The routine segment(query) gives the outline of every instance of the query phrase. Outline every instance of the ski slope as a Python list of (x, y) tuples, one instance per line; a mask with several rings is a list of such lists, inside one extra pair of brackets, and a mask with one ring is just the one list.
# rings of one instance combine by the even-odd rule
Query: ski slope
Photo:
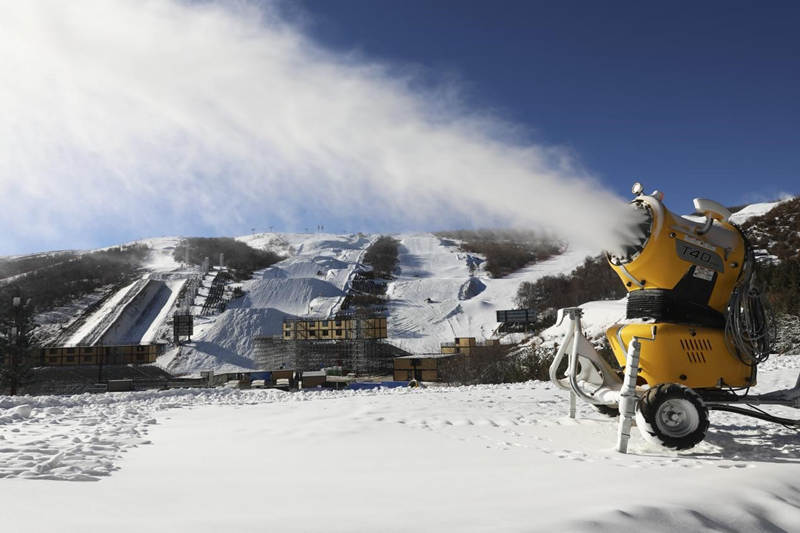
[[(4, 531), (29, 532), (70, 532), (111, 529), (118, 532), (315, 531), (583, 531), (590, 532), (797, 531), (800, 515), (800, 440), (795, 429), (713, 411), (707, 440), (691, 451), (673, 452), (650, 446), (634, 430), (628, 456), (613, 452), (617, 423), (581, 403), (577, 420), (567, 418), (568, 395), (543, 381), (516, 384), (359, 391), (286, 393), (269, 390), (180, 390), (74, 396), (0, 397), (0, 497), (4, 510)], [(760, 373), (760, 390), (792, 385), (800, 368), (799, 355), (771, 358)]]
[(77, 317), (60, 335), (56, 343), (66, 346), (90, 346), (100, 343), (107, 345), (147, 344), (158, 341), (163, 332), (164, 325), (174, 305), (178, 295), (189, 277), (197, 274), (196, 269), (186, 267), (175, 261), (172, 255), (175, 247), (180, 242), (180, 238), (156, 238), (137, 241), (127, 244), (144, 244), (151, 250), (143, 267), (146, 271), (139, 279), (115, 291), (95, 310)]
[(96, 311), (90, 314), (75, 332), (62, 343), (66, 346), (93, 346), (97, 344), (112, 345), (148, 344), (157, 341), (159, 330), (165, 322), (186, 279), (164, 281), (151, 279), (146, 276), (118, 290)]
[(389, 342), (411, 353), (438, 353), (442, 342), (452, 342), (455, 337), (473, 337), (483, 340), (492, 336), (497, 327), (496, 310), (516, 308), (515, 299), (520, 284), (525, 281), (532, 282), (544, 276), (568, 273), (584, 262), (585, 258), (600, 252), (583, 249), (569, 249), (562, 254), (525, 268), (506, 277), (498, 279), (491, 278), (483, 268), (478, 268), (474, 275), (470, 275), (469, 262), (482, 259), (460, 251), (456, 246), (443, 244), (441, 240), (432, 234), (399, 235), (399, 274), (386, 290), (389, 297)]

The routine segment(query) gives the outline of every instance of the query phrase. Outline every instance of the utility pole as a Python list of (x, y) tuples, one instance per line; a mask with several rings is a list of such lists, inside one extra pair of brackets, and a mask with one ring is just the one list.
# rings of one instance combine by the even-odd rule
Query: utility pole
[(12, 298), (12, 324), (8, 332), (8, 352), (10, 357), (5, 369), (1, 369), (3, 374), (3, 380), (8, 384), (10, 391), (10, 395), (16, 395), (18, 391), (19, 386), (23, 380), (28, 361), (23, 360), (23, 356), (27, 354), (28, 342), (27, 319), (25, 314), (30, 304), (30, 298), (23, 304), (21, 296), (16, 296)]
[(98, 372), (97, 383), (102, 383), (103, 375), (103, 368), (105, 356), (105, 348), (101, 340), (97, 344), (95, 348), (97, 350), (96, 354), (98, 365)]
[(19, 340), (22, 332), (20, 326), (21, 302), (21, 297), (17, 296), (12, 299), (13, 316), (14, 324), (11, 329), (10, 335), (11, 371), (10, 395), (15, 396), (17, 393), (18, 381), (17, 370), (19, 363)]

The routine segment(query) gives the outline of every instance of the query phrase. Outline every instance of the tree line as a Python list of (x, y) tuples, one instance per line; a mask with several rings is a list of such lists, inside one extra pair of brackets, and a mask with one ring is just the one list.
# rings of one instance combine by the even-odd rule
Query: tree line
[(387, 279), (392, 279), (398, 263), (398, 253), (399, 241), (393, 237), (384, 235), (375, 240), (367, 249), (364, 256), (363, 262), (372, 267), (373, 276), (376, 278)]
[(479, 254), (486, 258), (485, 270), (494, 278), (501, 278), (535, 262), (542, 261), (561, 252), (564, 244), (529, 230), (517, 230), (509, 229), (497, 230), (483, 229), (481, 230), (461, 230), (436, 232), (437, 237), (448, 240), (459, 241), (459, 246), (464, 252)]
[[(25, 271), (12, 274), (17, 276), (0, 287), (0, 317), (8, 317), (11, 313), (10, 303), (14, 296), (22, 295), (26, 300), (30, 298), (33, 312), (40, 312), (69, 303), (101, 287), (118, 284), (135, 278), (139, 273), (143, 262), (150, 250), (148, 246), (140, 244), (120, 246), (98, 251), (82, 253), (77, 252), (59, 253), (56, 261), (53, 256), (44, 254), (25, 258)], [(19, 262), (12, 261), (12, 266), (5, 262), (6, 271), (19, 270)]]
[(535, 309), (539, 313), (542, 327), (548, 326), (554, 322), (557, 309), (576, 306), (589, 301), (600, 300), (614, 300), (624, 297), (627, 292), (616, 274), (608, 264), (604, 255), (593, 257), (587, 257), (583, 263), (570, 273), (553, 276), (545, 276), (534, 282), (522, 282), (518, 290), (515, 303), (519, 309)]
[(249, 279), (256, 270), (261, 270), (281, 261), (284, 257), (272, 251), (253, 248), (245, 243), (232, 238), (225, 237), (209, 238), (193, 237), (183, 239), (176, 247), (173, 253), (173, 257), (176, 261), (183, 262), (187, 257), (187, 249), (189, 263), (196, 265), (201, 265), (205, 258), (209, 258), (210, 264), (215, 266), (218, 262), (220, 252), (224, 255), (225, 266), (232, 272), (234, 279), (239, 280)]

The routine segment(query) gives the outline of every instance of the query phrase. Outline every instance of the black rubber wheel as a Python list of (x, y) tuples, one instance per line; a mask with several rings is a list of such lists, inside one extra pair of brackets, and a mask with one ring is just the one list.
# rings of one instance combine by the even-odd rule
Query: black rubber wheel
[(608, 405), (600, 404), (593, 404), (594, 409), (599, 413), (609, 417), (614, 418), (619, 416), (619, 411), (618, 407)]
[(640, 432), (645, 439), (671, 449), (680, 450), (692, 448), (703, 440), (709, 426), (708, 410), (700, 396), (692, 389), (679, 384), (667, 383), (649, 389), (639, 400), (636, 413), (636, 421)]

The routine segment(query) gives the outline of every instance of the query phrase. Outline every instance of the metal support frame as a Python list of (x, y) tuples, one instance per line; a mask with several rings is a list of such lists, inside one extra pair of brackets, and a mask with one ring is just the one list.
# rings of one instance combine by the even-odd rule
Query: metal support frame
[[(582, 312), (581, 308), (567, 308), (559, 310), (557, 324), (561, 323), (565, 317), (569, 320), (566, 336), (549, 369), (551, 382), (570, 393), (569, 406), (569, 418), (576, 418), (577, 398), (596, 405), (605, 405), (618, 406), (620, 410), (620, 417), (616, 450), (626, 454), (638, 398), (636, 390), (641, 346), (639, 337), (634, 337), (628, 347), (624, 380), (620, 380), (616, 372), (597, 352), (583, 334), (581, 320)], [(557, 371), (568, 351), (569, 353), (568, 365), (565, 378), (558, 379)]]
[[(582, 309), (576, 307), (559, 310), (557, 324), (561, 323), (565, 317), (569, 320), (568, 331), (549, 369), (550, 380), (558, 387), (570, 392), (570, 417), (575, 418), (576, 402), (578, 397), (587, 402), (598, 405), (617, 405), (621, 381), (614, 370), (598, 353), (584, 336), (581, 323)], [(566, 377), (559, 379), (557, 375), (558, 369), (569, 351), (569, 356)]]

